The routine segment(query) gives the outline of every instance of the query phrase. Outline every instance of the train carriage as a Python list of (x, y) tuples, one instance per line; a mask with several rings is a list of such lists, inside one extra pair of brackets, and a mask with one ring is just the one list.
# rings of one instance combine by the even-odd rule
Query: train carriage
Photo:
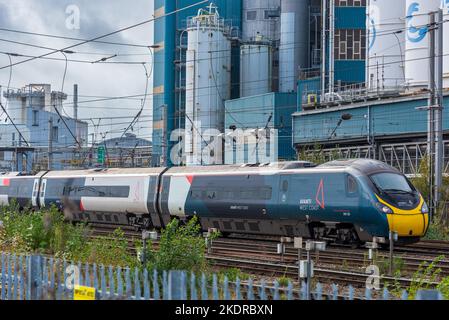
[(425, 235), (429, 224), (428, 209), (424, 199), (403, 174), (382, 162), (362, 159), (335, 161), (318, 166), (302, 161), (269, 164), (193, 167), (122, 169), (98, 169), (71, 171), (56, 171), (42, 172), (35, 176), (29, 176), (13, 173), (0, 175), (0, 203), (7, 206), (14, 198), (21, 207), (31, 206), (37, 209), (54, 205), (65, 211), (71, 220), (120, 225), (131, 225), (141, 228), (163, 228), (174, 218), (185, 220), (198, 216), (203, 229), (217, 228), (224, 234), (237, 233), (284, 236), (299, 236), (345, 243), (359, 243), (369, 241), (375, 236), (387, 243), (390, 231), (397, 232), (401, 242), (413, 242)]

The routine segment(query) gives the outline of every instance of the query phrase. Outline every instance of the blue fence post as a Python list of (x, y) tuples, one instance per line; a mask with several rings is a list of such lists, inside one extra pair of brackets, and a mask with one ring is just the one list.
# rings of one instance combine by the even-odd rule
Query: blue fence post
[(95, 262), (93, 265), (93, 287), (95, 288), (96, 294), (97, 295), (98, 295), (99, 287), (98, 279), (97, 266)]
[(265, 285), (266, 287), (265, 280), (262, 280), (261, 283), (260, 291), (259, 296), (260, 294), (260, 300), (267, 300), (266, 298)]
[(7, 273), (8, 273), (7, 278), (7, 286), (6, 284), (4, 285), (8, 287), (7, 288), (7, 300), (11, 300), (11, 289), (13, 284), (12, 281), (13, 277), (12, 279), (11, 259), (11, 255), (9, 254), (8, 253), (7, 260), (7, 266), (8, 264)]
[(61, 269), (61, 261), (57, 259), (55, 267), (56, 268), (55, 272), (57, 272), (57, 277), (56, 292), (56, 296), (57, 300), (62, 300), (65, 286), (65, 268), (64, 270), (64, 274), (62, 274)]
[(34, 255), (29, 257), (27, 269), (28, 276), (27, 281), (28, 279), (28, 286), (27, 290), (28, 290), (27, 294), (30, 300), (38, 300), (39, 298), (39, 288), (40, 276), (39, 272), (40, 266), (40, 260), (41, 262), (40, 256)]
[(13, 257), (14, 267), (14, 285), (12, 294), (12, 298), (15, 300), (17, 300), (18, 288), (18, 262), (17, 257), (14, 253)]
[(276, 279), (274, 282), (273, 296), (273, 300), (280, 300), (279, 289), (279, 283)]
[(83, 286), (84, 284), (84, 279), (82, 273), (82, 266), (81, 262), (78, 262), (78, 267), (77, 265), (79, 277), (79, 282), (76, 284), (74, 285), (79, 285)]
[(198, 300), (196, 284), (196, 277), (194, 273), (192, 272), (191, 271), (190, 286), (190, 300)]
[(223, 286), (223, 296), (224, 300), (230, 300), (230, 295), (229, 288), (228, 277), (226, 276), (224, 277)]
[(203, 272), (201, 279), (201, 292), (202, 300), (208, 300), (209, 298), (207, 288), (207, 282), (205, 274)]
[(119, 299), (122, 298), (123, 294), (123, 288), (122, 277), (121, 275), (122, 271), (121, 267), (118, 267), (116, 268), (117, 272), (117, 295)]
[(106, 282), (105, 269), (104, 265), (101, 265), (100, 268), (100, 272), (101, 290), (101, 298), (104, 299), (107, 297), (107, 287)]
[(185, 271), (182, 271), (181, 274), (181, 300), (187, 300), (187, 275)]
[(382, 298), (384, 299), (382, 300), (389, 300), (389, 292), (387, 288), (385, 287), (384, 286), (383, 294)]
[(145, 300), (149, 300), (150, 298), (150, 284), (148, 276), (148, 271), (145, 267), (143, 274), (144, 294), (144, 298)]
[(90, 270), (90, 267), (88, 263), (85, 263), (85, 286), (90, 287), (91, 287), (91, 282), (89, 268)]
[(5, 300), (5, 296), (6, 292), (5, 293), (6, 285), (4, 285), (6, 282), (6, 272), (5, 255), (3, 252), (1, 255), (1, 266), (2, 270), (1, 275), (1, 284), (2, 282), (1, 291), (1, 300)]
[(253, 281), (251, 277), (248, 281), (247, 290), (247, 300), (254, 300), (254, 296)]
[(366, 300), (371, 300), (372, 298), (372, 293), (371, 289), (367, 288), (365, 290), (365, 296)]
[(167, 271), (163, 271), (162, 279), (163, 291), (162, 295), (163, 299), (164, 300), (168, 300), (169, 295), (168, 288), (168, 280)]
[(164, 296), (167, 296), (163, 299), (172, 300), (181, 300), (182, 298), (182, 293), (181, 272), (179, 271), (170, 271), (168, 275), (168, 288), (164, 288), (164, 291), (167, 291), (167, 294), (164, 292)]
[(322, 300), (322, 285), (319, 283), (317, 283), (316, 288), (316, 292), (315, 296), (316, 300)]
[(408, 294), (406, 290), (404, 290), (402, 291), (401, 300), (408, 300)]
[[(68, 290), (67, 286), (66, 288), (67, 278), (67, 262), (64, 258), (62, 268), (62, 270), (60, 270), (61, 266), (59, 263), (58, 267), (59, 271), (60, 278), (59, 276), (60, 282), (59, 286), (62, 290), (61, 295), (65, 296)], [(61, 277), (62, 274), (62, 279)], [(74, 284), (75, 286), (75, 283)]]
[(348, 299), (350, 300), (354, 300), (354, 287), (353, 289), (352, 285), (350, 285), (348, 291)]
[(115, 298), (115, 285), (114, 280), (113, 267), (111, 266), (109, 266), (109, 297), (110, 299)]
[(132, 293), (131, 283), (130, 274), (130, 270), (127, 266), (125, 273), (126, 283), (126, 298), (129, 299)]
[(46, 297), (48, 293), (48, 273), (47, 262), (47, 258), (43, 257), (43, 281), (42, 283), (43, 297)]
[(18, 287), (19, 294), (18, 298), (19, 300), (23, 300), (24, 298), (24, 274), (23, 261), (23, 257), (21, 254), (19, 257), (19, 289)]
[(242, 299), (241, 290), (241, 282), (238, 276), (236, 279), (235, 296), (235, 300), (240, 301)]
[(293, 283), (290, 281), (289, 280), (287, 291), (287, 300), (293, 300)]
[(54, 258), (50, 258), (49, 262), (50, 280), (50, 287), (52, 291), (56, 294), (55, 283), (55, 277), (54, 262)]
[(160, 293), (158, 279), (158, 273), (156, 269), (153, 272), (153, 297), (155, 300), (159, 300), (160, 298)]
[(302, 281), (300, 290), (301, 294), (301, 300), (307, 300), (307, 290), (306, 283), (303, 281)]
[(135, 279), (134, 284), (134, 292), (135, 300), (141, 300), (141, 289), (140, 278), (140, 274), (138, 269), (136, 266), (134, 274)]
[(338, 286), (336, 284), (332, 284), (332, 300), (337, 300), (338, 298)]
[(218, 282), (217, 275), (215, 274), (213, 274), (213, 281), (212, 292), (213, 300), (219, 300), (219, 295)]

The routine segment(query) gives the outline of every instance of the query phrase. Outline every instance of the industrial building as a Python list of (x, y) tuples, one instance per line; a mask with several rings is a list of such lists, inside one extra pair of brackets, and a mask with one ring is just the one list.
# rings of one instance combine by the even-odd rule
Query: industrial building
[[(187, 154), (184, 165), (202, 164), (202, 150), (213, 138), (202, 134), (212, 128), (229, 135), (229, 130), (275, 128), (284, 130), (276, 136), (280, 160), (292, 159), (300, 152), (314, 152), (317, 145), (330, 157), (337, 154), (343, 157), (374, 157), (388, 162), (406, 172), (416, 172), (419, 163), (427, 153), (428, 113), (424, 108), (437, 103), (429, 100), (429, 84), (431, 77), (430, 52), (432, 37), (430, 14), (444, 5), (444, 20), (449, 16), (449, 0), (413, 1), (409, 0), (230, 0), (218, 1), (159, 19), (155, 24), (155, 73), (154, 82), (153, 165), (171, 165), (169, 156), (172, 145), (181, 142)], [(443, 38), (443, 56), (436, 61), (435, 76), (441, 59), (444, 76), (442, 96), (447, 96), (449, 85), (449, 36)], [(179, 9), (195, 2), (191, 1), (155, 1), (156, 16)], [(228, 145), (224, 150), (223, 158), (226, 163), (247, 162), (249, 156), (238, 157), (226, 154), (236, 150)], [(170, 142), (171, 132), (177, 128), (186, 128), (185, 136)], [(447, 112), (443, 111), (443, 131), (449, 130)], [(447, 146), (443, 152), (447, 163), (449, 150)], [(444, 26), (445, 34), (449, 34), (447, 22)], [(255, 147), (248, 145), (243, 148), (247, 150)]]
[[(134, 134), (127, 132), (123, 137), (119, 137), (108, 139), (94, 145), (89, 152), (89, 167), (92, 167), (96, 165), (104, 165), (111, 168), (126, 168), (147, 167), (151, 166), (152, 142), (145, 139), (139, 138)], [(98, 161), (99, 158), (98, 151), (101, 147), (104, 151), (105, 155), (105, 163), (99, 164)]]
[(7, 99), (6, 108), (6, 121), (0, 125), (0, 164), (3, 170), (14, 171), (20, 171), (43, 170), (49, 167), (49, 154), (52, 169), (58, 169), (71, 168), (82, 147), (87, 144), (88, 124), (70, 117), (64, 116), (63, 103), (67, 98), (67, 94), (51, 90), (51, 84), (30, 84), (21, 89), (14, 90), (10, 89), (2, 94)]

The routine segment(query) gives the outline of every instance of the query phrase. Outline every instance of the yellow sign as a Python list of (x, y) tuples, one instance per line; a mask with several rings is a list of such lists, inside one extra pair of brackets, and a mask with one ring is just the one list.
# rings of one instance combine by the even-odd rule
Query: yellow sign
[(75, 286), (74, 291), (74, 300), (95, 300), (95, 288), (82, 286)]

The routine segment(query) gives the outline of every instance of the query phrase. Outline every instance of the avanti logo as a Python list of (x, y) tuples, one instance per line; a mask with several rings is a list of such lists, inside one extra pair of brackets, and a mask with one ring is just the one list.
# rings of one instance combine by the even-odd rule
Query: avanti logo
[(416, 43), (422, 41), (425, 37), (428, 31), (428, 27), (427, 26), (419, 27), (415, 27), (412, 23), (414, 16), (415, 13), (419, 12), (420, 8), (420, 4), (416, 3), (418, 2), (413, 2), (409, 7), (407, 13), (406, 22), (407, 20), (407, 37), (409, 41)]

